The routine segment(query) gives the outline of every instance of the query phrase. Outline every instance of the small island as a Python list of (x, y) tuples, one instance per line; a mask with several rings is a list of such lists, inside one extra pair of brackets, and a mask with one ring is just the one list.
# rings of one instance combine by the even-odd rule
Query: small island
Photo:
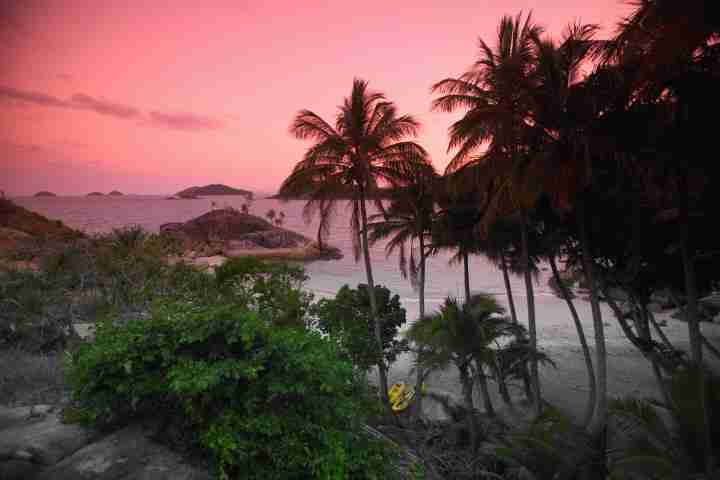
[(117, 190), (114, 190), (110, 192), (107, 194), (110, 196), (123, 196), (125, 195), (121, 192)]
[(338, 248), (324, 245), (321, 249), (316, 242), (296, 232), (276, 226), (262, 218), (230, 208), (211, 211), (184, 223), (168, 223), (160, 227), (161, 234), (165, 235), (180, 243), (184, 252), (183, 257), (193, 259), (193, 263), (202, 264), (205, 259), (221, 260), (225, 258), (240, 257), (253, 257), (304, 261), (338, 259), (343, 256)]
[(40, 191), (36, 193), (35, 192), (34, 197), (54, 197), (58, 196), (54, 193), (49, 191)]
[(247, 190), (235, 188), (220, 184), (209, 184), (211, 185), (199, 186), (193, 186), (185, 189), (175, 194), (175, 197), (184, 198), (197, 198), (203, 196), (241, 195), (249, 198), (253, 198), (253, 192)]
[(93, 196), (103, 196), (105, 195), (101, 192), (91, 192), (87, 194), (88, 197)]

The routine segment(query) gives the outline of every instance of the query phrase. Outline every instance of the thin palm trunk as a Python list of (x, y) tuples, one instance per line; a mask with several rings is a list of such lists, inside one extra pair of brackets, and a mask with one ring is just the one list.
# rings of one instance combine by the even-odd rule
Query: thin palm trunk
[(465, 301), (468, 302), (470, 298), (470, 288), (469, 265), (468, 252), (463, 252), (462, 254), (464, 269), (464, 281)]
[[(521, 233), (522, 253), (528, 310), (528, 327), (530, 339), (530, 345), (533, 352), (537, 352), (537, 336), (534, 298), (534, 294), (530, 264), (528, 238), (528, 224), (527, 213), (522, 211)], [(533, 401), (536, 415), (540, 415), (542, 408), (542, 404), (537, 357), (534, 353), (530, 363), (530, 368), (531, 384), (533, 392)]]
[(570, 293), (561, 278), (558, 270), (554, 255), (550, 254), (548, 258), (554, 278), (571, 313), (580, 342), (588, 374), (588, 379), (589, 395), (585, 413), (582, 424), (585, 429), (588, 426), (592, 418), (596, 401), (596, 379), (590, 352), (579, 316), (570, 295)]
[(584, 201), (580, 200), (576, 209), (580, 240), (582, 263), (584, 272), (590, 291), (590, 299), (595, 341), (597, 376), (596, 380), (597, 394), (593, 418), (587, 430), (594, 435), (598, 435), (604, 430), (607, 414), (607, 356), (605, 342), (604, 329), (598, 296), (598, 291), (596, 283), (585, 222), (585, 208)]
[(475, 411), (472, 393), (473, 393), (473, 385), (472, 378), (468, 371), (469, 367), (466, 365), (459, 367), (460, 378), (462, 389), (463, 397), (468, 416), (468, 427), (470, 432), (472, 450), (475, 451), (477, 449), (478, 435), (478, 427), (477, 420), (475, 416)]
[[(419, 287), (419, 319), (422, 319), (425, 315), (425, 266), (426, 260), (425, 256), (424, 233), (421, 228), (419, 239), (420, 256)], [(419, 419), (422, 418), (422, 389), (424, 376), (424, 372), (420, 362), (416, 362), (416, 380), (415, 393), (416, 391), (415, 419)]]
[(517, 324), (518, 323), (514, 300), (511, 286), (509, 276), (506, 260), (504, 253), (500, 257), (500, 262), (501, 268), (503, 275), (504, 282), (512, 323)]
[[(511, 316), (511, 320), (513, 324), (518, 324), (518, 322), (513, 295), (509, 275), (506, 258), (504, 252), (500, 256), (500, 264), (503, 275), (504, 284), (510, 312)], [(498, 368), (498, 386), (499, 392), (503, 400), (507, 404), (513, 404), (507, 387), (503, 371), (502, 373)], [(526, 368), (524, 368), (523, 382), (524, 384), (526, 396), (530, 399), (532, 398), (532, 392), (528, 373)]]
[(480, 386), (480, 388), (486, 413), (490, 416), (494, 418), (495, 413), (491, 398), (489, 394), (488, 384), (487, 381), (482, 364), (478, 363), (477, 366), (477, 381)]
[(370, 259), (367, 226), (367, 216), (364, 192), (361, 190), (359, 199), (361, 214), (361, 232), (363, 253), (369, 292), (369, 297), (371, 309), (371, 316), (374, 326), (374, 331), (379, 350), (381, 353), (377, 363), (381, 397), (385, 404), (389, 406), (389, 398), (386, 366), (382, 354), (383, 350), (382, 331), (380, 321), (377, 314), (377, 301), (375, 295), (373, 274)]
[(692, 360), (698, 372), (698, 379), (697, 392), (699, 405), (698, 406), (704, 418), (703, 441), (706, 472), (709, 475), (714, 467), (712, 440), (709, 427), (710, 419), (707, 402), (703, 361), (702, 336), (699, 324), (697, 302), (698, 296), (694, 263), (693, 257), (690, 250), (689, 213), (689, 191), (687, 171), (682, 171), (680, 177), (680, 246), (682, 260), (687, 301), (685, 316), (688, 326), (691, 355)]

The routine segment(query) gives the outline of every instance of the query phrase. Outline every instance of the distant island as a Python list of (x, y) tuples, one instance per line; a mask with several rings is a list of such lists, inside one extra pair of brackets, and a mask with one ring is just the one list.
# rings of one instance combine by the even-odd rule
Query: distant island
[(92, 193), (88, 193), (87, 196), (103, 196), (105, 195), (101, 192), (90, 192)]
[(34, 197), (56, 197), (57, 195), (55, 193), (47, 191), (40, 191), (35, 194), (34, 193)]
[(203, 196), (232, 195), (239, 195), (251, 198), (253, 197), (253, 192), (246, 190), (233, 188), (222, 184), (212, 184), (204, 186), (194, 186), (183, 190), (175, 194), (175, 197), (184, 198), (197, 198)]
[(112, 191), (107, 194), (110, 196), (123, 196), (124, 194), (122, 192), (115, 190)]

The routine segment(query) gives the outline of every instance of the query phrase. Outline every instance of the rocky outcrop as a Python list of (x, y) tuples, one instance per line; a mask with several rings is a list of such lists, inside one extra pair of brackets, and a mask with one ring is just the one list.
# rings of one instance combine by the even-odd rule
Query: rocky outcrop
[(105, 195), (101, 192), (91, 192), (86, 195), (88, 196), (103, 196)]
[(58, 240), (76, 239), (83, 236), (83, 234), (66, 226), (60, 220), (52, 220), (17, 205), (10, 200), (0, 199), (0, 228), (3, 228), (4, 235), (19, 238), (17, 231), (32, 237), (47, 239)]
[(62, 222), (52, 220), (19, 206), (7, 199), (0, 199), (0, 266), (18, 269), (37, 269), (36, 258), (49, 251), (55, 251), (57, 247), (84, 236), (81, 232), (76, 231), (66, 226)]
[(243, 213), (234, 209), (219, 209), (210, 212), (184, 223), (168, 223), (160, 227), (161, 233), (175, 239), (181, 243), (184, 249), (194, 257), (204, 257), (222, 255), (226, 257), (257, 256), (272, 258), (284, 258), (296, 260), (306, 260), (326, 258), (340, 258), (340, 251), (332, 247), (320, 250), (312, 240), (296, 232), (278, 227), (260, 217)]
[(34, 194), (34, 197), (56, 197), (57, 195), (55, 193), (47, 191), (41, 191)]
[(4, 480), (18, 480), (135, 479), (158, 479), (203, 480), (212, 478), (208, 469), (202, 466), (189, 465), (181, 455), (149, 438), (154, 430), (147, 430), (139, 424), (132, 425), (105, 436), (99, 432), (76, 425), (62, 423), (60, 409), (53, 406), (39, 405), (34, 407), (0, 408), (0, 477)]

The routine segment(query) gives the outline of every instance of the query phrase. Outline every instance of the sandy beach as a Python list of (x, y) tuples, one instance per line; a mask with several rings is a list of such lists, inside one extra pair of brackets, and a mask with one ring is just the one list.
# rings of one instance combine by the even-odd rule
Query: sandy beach
[[(539, 347), (556, 363), (556, 369), (550, 366), (540, 367), (542, 397), (578, 421), (583, 415), (588, 393), (587, 374), (582, 352), (570, 314), (566, 306), (555, 298), (548, 296), (537, 296), (536, 300)], [(626, 338), (606, 304), (601, 304), (606, 336), (608, 378), (608, 393), (610, 397), (622, 397), (630, 395), (639, 398), (649, 397), (660, 400), (660, 396), (650, 364)], [(656, 318), (664, 332), (673, 344), (687, 351), (688, 347), (688, 331), (686, 322), (671, 318), (672, 310), (656, 314)], [(432, 373), (426, 384), (428, 388), (460, 397), (460, 384), (456, 369), (452, 367), (444, 371)], [(402, 381), (414, 383), (413, 363), (411, 354), (405, 354), (392, 367), (388, 378), (391, 383)], [(589, 301), (577, 298), (575, 304), (581, 319), (590, 348), (594, 356), (594, 340)], [(700, 325), (703, 333), (711, 343), (720, 347), (720, 324), (705, 322)], [(516, 300), (519, 320), (522, 324), (527, 315), (523, 297)], [(495, 405), (502, 405), (495, 384), (491, 382), (490, 388)], [(524, 396), (518, 383), (511, 387), (511, 393), (519, 399)], [(716, 359), (706, 354), (706, 361), (716, 367), (720, 366)], [(409, 309), (408, 318), (417, 314)], [(479, 406), (483, 402), (477, 397)]]

